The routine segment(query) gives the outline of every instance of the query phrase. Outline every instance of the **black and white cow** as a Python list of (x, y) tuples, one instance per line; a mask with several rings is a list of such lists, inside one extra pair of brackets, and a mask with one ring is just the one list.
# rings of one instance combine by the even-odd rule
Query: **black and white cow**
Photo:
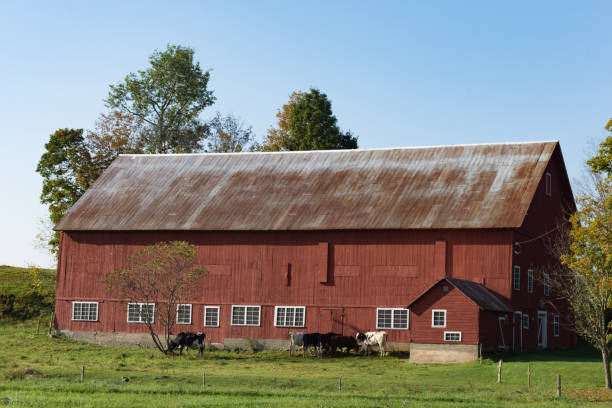
[(378, 332), (370, 332), (362, 333), (358, 332), (356, 335), (356, 340), (362, 345), (365, 355), (369, 355), (370, 351), (370, 346), (374, 345), (378, 345), (380, 352), (380, 356), (384, 356), (387, 338), (387, 333), (383, 331)]
[(195, 348), (199, 349), (200, 356), (202, 356), (205, 348), (205, 341), (206, 335), (203, 333), (181, 332), (170, 342), (169, 347), (169, 351), (173, 351), (177, 346), (179, 349), (179, 355), (182, 355), (183, 348)]

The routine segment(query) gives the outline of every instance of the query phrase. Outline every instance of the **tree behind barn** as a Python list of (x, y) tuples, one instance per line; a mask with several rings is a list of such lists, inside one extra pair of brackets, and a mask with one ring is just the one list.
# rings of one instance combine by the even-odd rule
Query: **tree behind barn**
[(151, 153), (185, 153), (204, 150), (203, 142), (207, 135), (208, 126), (198, 118), (203, 110), (214, 103), (215, 99), (212, 91), (208, 89), (209, 71), (203, 71), (198, 63), (194, 61), (194, 49), (170, 44), (162, 51), (156, 50), (149, 58), (150, 65), (146, 70), (128, 74), (122, 82), (111, 86), (106, 102), (108, 107), (138, 117), (144, 122), (143, 137), (147, 151)]
[(570, 230), (556, 239), (553, 245), (554, 250), (559, 256), (564, 266), (551, 274), (552, 290), (560, 297), (568, 301), (572, 312), (574, 330), (601, 352), (604, 368), (606, 389), (612, 388), (610, 368), (610, 355), (612, 351), (612, 324), (610, 313), (612, 309), (612, 178), (610, 172), (610, 136), (600, 146), (599, 154), (588, 161), (593, 173), (593, 187), (576, 198), (578, 209), (570, 218)]
[(276, 115), (278, 119), (277, 126), (270, 128), (262, 145), (257, 149), (267, 151), (300, 150), (357, 149), (357, 137), (352, 135), (350, 131), (342, 132), (337, 125), (337, 120), (332, 111), (331, 102), (325, 94), (316, 89), (311, 89), (307, 93), (295, 92), (290, 95), (289, 102), (282, 107)]
[(197, 292), (197, 283), (204, 274), (204, 269), (197, 267), (196, 246), (183, 241), (174, 241), (157, 243), (137, 252), (125, 260), (121, 267), (108, 274), (105, 281), (109, 290), (116, 291), (123, 300), (130, 303), (155, 304), (153, 315), (149, 315), (149, 308), (141, 308), (141, 317), (148, 329), (155, 346), (163, 353), (167, 355), (169, 348), (171, 331), (176, 321), (177, 311), (177, 305)]
[(244, 125), (240, 120), (233, 115), (229, 114), (224, 116), (218, 111), (209, 124), (209, 135), (207, 139), (207, 151), (215, 153), (228, 152), (240, 152), (245, 151), (255, 142), (255, 136), (252, 127)]

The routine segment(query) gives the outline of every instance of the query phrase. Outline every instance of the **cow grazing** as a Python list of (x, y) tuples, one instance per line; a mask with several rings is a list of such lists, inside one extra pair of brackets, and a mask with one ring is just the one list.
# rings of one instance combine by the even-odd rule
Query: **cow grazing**
[(318, 348), (320, 344), (320, 338), (321, 334), (319, 333), (304, 333), (303, 336), (303, 356), (306, 357), (307, 352), (308, 348), (313, 347), (314, 347), (317, 352), (318, 352)]
[(205, 348), (204, 342), (206, 337), (207, 336), (203, 333), (181, 332), (170, 342), (169, 347), (169, 351), (173, 351), (177, 346), (179, 349), (179, 355), (182, 355), (183, 348), (198, 348), (200, 356), (202, 356)]
[(301, 347), (303, 347), (304, 343), (303, 341), (304, 333), (302, 332), (289, 332), (290, 348), (290, 355), (293, 356), (294, 352), (296, 346)]
[(348, 353), (352, 350), (359, 351), (359, 346), (355, 338), (348, 336), (335, 335), (331, 337), (329, 344), (330, 354), (334, 355), (337, 349), (341, 350), (345, 348)]
[(380, 332), (370, 332), (362, 333), (358, 332), (356, 335), (356, 340), (361, 343), (364, 350), (364, 355), (369, 355), (370, 351), (370, 346), (374, 345), (378, 345), (380, 352), (380, 356), (384, 356), (387, 338), (387, 333), (382, 331)]
[(336, 333), (330, 332), (325, 334), (317, 333), (304, 333), (303, 337), (303, 341), (304, 357), (306, 356), (307, 348), (314, 347), (320, 357), (322, 357), (323, 349), (329, 349), (331, 340), (332, 337), (337, 335)]

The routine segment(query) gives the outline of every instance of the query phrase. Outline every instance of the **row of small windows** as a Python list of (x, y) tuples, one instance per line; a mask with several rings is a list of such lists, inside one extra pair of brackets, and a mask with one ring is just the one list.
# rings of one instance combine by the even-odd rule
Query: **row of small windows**
[[(519, 291), (521, 287), (520, 282), (520, 266), (515, 265), (513, 271), (513, 289)], [(528, 269), (527, 280), (527, 293), (533, 293), (534, 273), (533, 269)], [(550, 279), (549, 274), (543, 274), (544, 279), (543, 286), (544, 295), (549, 297), (550, 291)]]
[[(377, 328), (384, 329), (408, 329), (409, 325), (408, 309), (396, 308), (377, 308)], [(304, 327), (306, 307), (302, 306), (276, 306), (274, 319), (276, 327)], [(232, 326), (259, 326), (261, 321), (261, 306), (245, 305), (247, 306), (232, 306), (231, 322)], [(127, 316), (127, 323), (139, 323), (154, 322), (155, 305), (151, 303), (128, 303)], [(73, 320), (80, 321), (98, 321), (98, 302), (73, 302)], [(204, 306), (204, 327), (218, 327), (220, 318), (220, 306)], [(178, 304), (176, 324), (192, 324), (192, 304)]]

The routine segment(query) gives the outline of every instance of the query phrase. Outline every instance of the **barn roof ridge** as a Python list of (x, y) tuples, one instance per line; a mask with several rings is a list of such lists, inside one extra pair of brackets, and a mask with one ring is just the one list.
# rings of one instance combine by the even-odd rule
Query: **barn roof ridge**
[(438, 280), (422, 292), (407, 305), (407, 309), (417, 302), (427, 293), (440, 283), (443, 281), (447, 281), (469, 299), (483, 310), (499, 312), (512, 313), (512, 310), (499, 299), (492, 291), (482, 284), (472, 281), (449, 276), (445, 276)]
[(357, 230), (489, 229), (520, 228), (546, 167), (559, 143), (542, 142), (500, 143), (428, 147), (265, 153), (225, 153), (150, 155), (121, 155), (109, 166), (62, 218), (54, 229), (63, 231), (286, 231)]
[(207, 152), (185, 153), (122, 153), (117, 156), (132, 157), (145, 157), (149, 156), (172, 157), (198, 156), (221, 155), (234, 155), (289, 154), (331, 153), (338, 152), (346, 153), (355, 152), (379, 151), (400, 150), (409, 150), (428, 149), (450, 147), (466, 147), (489, 146), (520, 145), (555, 143), (559, 143), (559, 140), (544, 140), (540, 141), (499, 142), (485, 143), (476, 143), (458, 144), (436, 145), (412, 146), (400, 146), (390, 147), (368, 148), (346, 149), (307, 150), (291, 151), (252, 151), (230, 152)]

